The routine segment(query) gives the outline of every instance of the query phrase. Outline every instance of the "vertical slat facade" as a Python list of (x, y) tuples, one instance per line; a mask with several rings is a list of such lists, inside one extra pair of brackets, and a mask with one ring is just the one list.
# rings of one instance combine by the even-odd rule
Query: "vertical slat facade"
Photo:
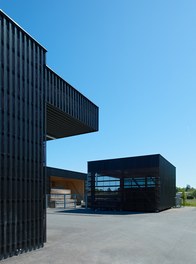
[(22, 30), (17, 26), (2, 13), (0, 13), (0, 118), (0, 223), (0, 259), (41, 247), (45, 239), (45, 173), (43, 165), (44, 159), (45, 161), (43, 144), (45, 137), (45, 87), (44, 83), (45, 65), (45, 50)]
[(176, 168), (173, 166), (166, 160), (161, 156), (160, 157), (159, 163), (160, 173), (160, 201), (159, 210), (164, 210), (162, 209), (170, 207), (172, 206), (170, 205), (175, 206), (176, 188)]
[(55, 73), (50, 68), (46, 67), (46, 85), (47, 99), (47, 103), (51, 104), (51, 105), (56, 107), (60, 110), (68, 114), (75, 119), (76, 119), (88, 126), (93, 128), (94, 130), (98, 130), (98, 110), (97, 106), (92, 103), (89, 99), (84, 96), (78, 91), (64, 80)]
[[(19, 26), (5, 14), (0, 9), (0, 259), (2, 259), (25, 252), (42, 247), (46, 239), (46, 209), (45, 196), (46, 192), (45, 169), (46, 163), (45, 150), (47, 115), (50, 106), (58, 109), (64, 123), (63, 132), (60, 136), (67, 136), (65, 127), (68, 129), (73, 120), (73, 127), (71, 127), (69, 136), (98, 130), (98, 108), (91, 102), (46, 66), (46, 50), (35, 40)], [(53, 131), (58, 134), (58, 122), (56, 128), (55, 117), (54, 122)], [(65, 120), (63, 114), (70, 116)]]

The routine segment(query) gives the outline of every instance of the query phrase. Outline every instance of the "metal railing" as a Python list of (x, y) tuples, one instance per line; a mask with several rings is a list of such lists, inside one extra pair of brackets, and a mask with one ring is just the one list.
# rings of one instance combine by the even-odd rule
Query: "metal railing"
[(46, 197), (46, 207), (49, 208), (55, 208), (72, 209), (70, 208), (75, 209), (76, 207), (76, 205), (80, 205), (81, 203), (81, 196), (78, 194), (47, 194)]
[(177, 196), (175, 198), (175, 207), (178, 208), (182, 207), (183, 202), (181, 197)]

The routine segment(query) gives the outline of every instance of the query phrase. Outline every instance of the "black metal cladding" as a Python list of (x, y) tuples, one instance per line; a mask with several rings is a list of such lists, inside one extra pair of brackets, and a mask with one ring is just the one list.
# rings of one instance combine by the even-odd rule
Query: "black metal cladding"
[(13, 24), (4, 14), (0, 13), (1, 32), (0, 33), (0, 53), (1, 63), (0, 82), (1, 86), (0, 93), (0, 152), (1, 156), (0, 161), (0, 167), (1, 171), (0, 178), (0, 228), (1, 232), (0, 239), (0, 257), (6, 257), (43, 246), (45, 235), (44, 219), (45, 215), (44, 197), (45, 187), (43, 160), (44, 155), (43, 150), (43, 144), (45, 132), (45, 127), (44, 123), (45, 103), (44, 92), (45, 94), (44, 81), (45, 50), (18, 27)]
[(88, 197), (88, 206), (94, 209), (98, 208), (103, 209), (114, 209), (136, 211), (160, 211), (171, 207), (175, 205), (175, 167), (160, 155), (152, 155), (117, 159), (96, 161), (88, 162), (88, 184), (89, 188)]
[(98, 107), (89, 100), (54, 72), (46, 66), (45, 79), (46, 83), (47, 101), (47, 134), (51, 137), (57, 138), (74, 135), (92, 132), (98, 130)]
[(173, 166), (166, 160), (162, 157), (160, 157), (159, 165), (160, 181), (160, 201), (159, 210), (164, 210), (164, 208), (169, 208), (171, 204), (174, 205), (175, 205), (176, 184), (176, 168)]
[(65, 113), (71, 116), (81, 122), (90, 127), (94, 130), (98, 130), (98, 110), (97, 106), (93, 104), (93, 103), (74, 88), (50, 69), (46, 66), (46, 80), (47, 98), (47, 102), (53, 106), (56, 107)]
[(46, 172), (47, 178), (54, 176), (57, 177), (61, 178), (65, 178), (66, 180), (66, 178), (73, 179), (82, 180), (86, 181), (87, 175), (86, 173), (76, 172), (77, 171), (72, 171), (61, 169), (56, 168), (52, 167), (46, 167)]
[[(6, 15), (0, 9), (0, 259), (41, 247), (42, 247), (46, 239), (46, 220), (45, 197), (46, 191), (45, 168), (45, 143), (47, 131), (46, 130), (46, 114), (49, 107), (53, 108), (63, 116), (64, 106), (63, 101), (59, 99), (62, 97), (66, 100), (64, 92), (65, 82), (59, 78), (55, 78), (54, 83), (48, 87), (45, 77), (46, 73), (47, 69), (45, 61), (46, 51), (43, 47)], [(74, 101), (69, 107), (69, 120), (74, 119), (73, 125), (77, 124), (75, 118), (80, 119), (79, 127), (85, 126), (85, 132), (97, 131), (97, 122), (98, 108), (93, 105), (93, 113), (88, 120), (87, 113), (91, 106), (90, 101), (83, 117), (82, 109), (78, 110), (74, 110), (75, 105)], [(68, 89), (76, 98), (78, 94), (73, 88)], [(76, 125), (75, 130), (73, 134), (78, 134), (81, 132)], [(66, 136), (61, 127), (61, 134), (57, 132), (57, 136)], [(61, 122), (66, 123), (66, 119), (61, 118)], [(93, 114), (96, 121), (93, 123)], [(81, 95), (79, 100), (84, 100)], [(55, 128), (55, 123), (53, 119), (53, 125)], [(80, 107), (86, 107), (84, 104)], [(54, 131), (58, 130), (58, 126)]]

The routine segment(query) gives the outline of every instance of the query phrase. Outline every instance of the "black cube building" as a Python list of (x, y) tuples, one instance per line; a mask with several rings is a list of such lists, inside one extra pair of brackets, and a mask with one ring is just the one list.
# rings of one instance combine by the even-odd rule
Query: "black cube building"
[(46, 49), (41, 45), (18, 25), (3, 12), (0, 9), (0, 156), (0, 259), (37, 248), (42, 247), (46, 239), (46, 234), (45, 217), (46, 213), (45, 198), (46, 191), (45, 170), (45, 141), (53, 139), (97, 131), (98, 129), (98, 107), (90, 101), (54, 72), (46, 66)]
[(88, 198), (87, 196), (88, 207), (95, 209), (104, 209), (132, 211), (141, 211), (156, 212), (170, 208), (175, 205), (176, 177), (176, 170), (174, 166), (159, 154), (153, 155), (114, 159), (94, 161), (88, 162)]

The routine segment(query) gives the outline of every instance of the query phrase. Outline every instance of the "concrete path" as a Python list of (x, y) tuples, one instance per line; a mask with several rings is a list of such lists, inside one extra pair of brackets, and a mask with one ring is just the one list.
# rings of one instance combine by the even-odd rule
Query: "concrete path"
[(196, 208), (191, 208), (182, 208), (169, 210), (159, 213), (137, 214), (117, 214), (105, 212), (93, 214), (83, 209), (72, 211), (55, 212), (54, 210), (48, 211), (48, 241), (43, 249), (24, 254), (1, 261), (5, 264), (33, 264), (37, 263), (44, 264), (84, 264), (113, 264), (117, 263), (124, 264), (196, 264)]

